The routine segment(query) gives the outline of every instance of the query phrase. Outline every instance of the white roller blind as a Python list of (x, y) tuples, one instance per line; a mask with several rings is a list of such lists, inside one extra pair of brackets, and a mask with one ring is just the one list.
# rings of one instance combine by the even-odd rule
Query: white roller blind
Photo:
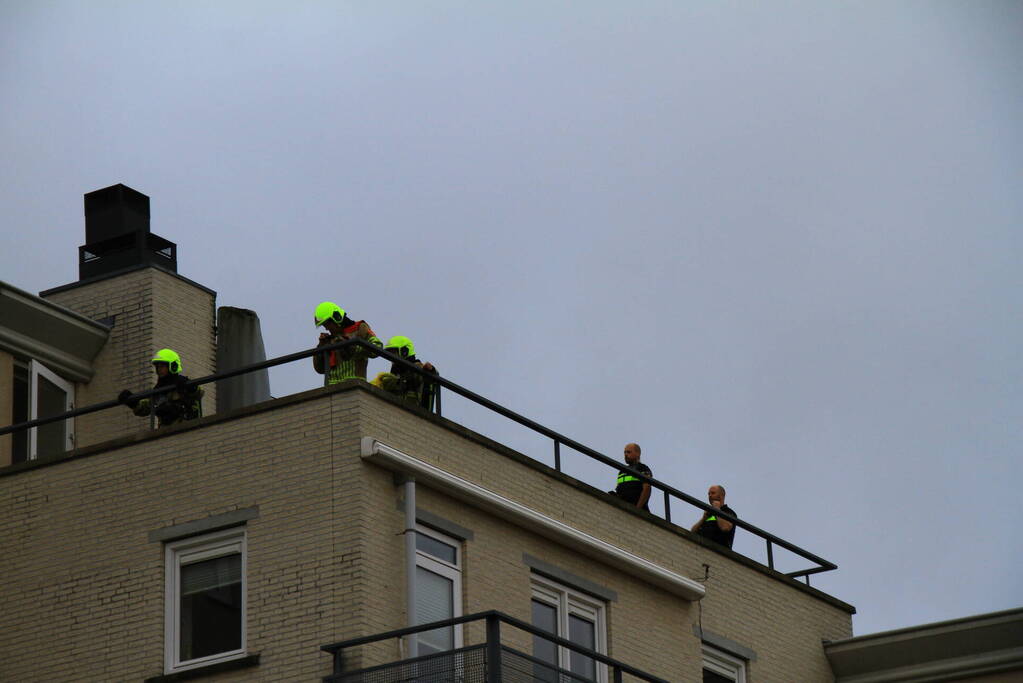
[(241, 582), (241, 554), (233, 554), (181, 566), (181, 593), (185, 596), (221, 587), (237, 584)]
[[(453, 618), (453, 581), (421, 567), (416, 567), (416, 619), (419, 624)], [(448, 627), (420, 634), (420, 642), (429, 647), (439, 650), (451, 649), (454, 645), (452, 628)]]

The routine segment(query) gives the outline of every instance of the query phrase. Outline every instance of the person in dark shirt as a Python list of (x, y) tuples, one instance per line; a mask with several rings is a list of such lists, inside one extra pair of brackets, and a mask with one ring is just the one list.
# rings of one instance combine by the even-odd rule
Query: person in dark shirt
[[(731, 549), (733, 543), (735, 531), (735, 525), (731, 522), (717, 516), (705, 510), (702, 516), (692, 527), (691, 531)], [(711, 506), (733, 516), (737, 516), (735, 512), (728, 506), (724, 504), (725, 496), (725, 490), (723, 486), (713, 484), (708, 490), (708, 500)]]
[[(650, 483), (642, 480), (627, 470), (620, 470), (618, 475), (616, 488), (613, 493), (638, 508), (650, 512), (647, 504), (651, 491)], [(627, 465), (637, 471), (648, 476), (652, 476), (652, 471), (648, 466), (640, 462), (641, 448), (637, 443), (629, 443), (624, 448), (624, 458)]]

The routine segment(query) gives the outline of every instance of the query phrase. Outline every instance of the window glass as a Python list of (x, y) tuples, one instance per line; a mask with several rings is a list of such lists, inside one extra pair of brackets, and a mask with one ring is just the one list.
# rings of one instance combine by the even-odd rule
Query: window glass
[[(534, 598), (532, 602), (532, 625), (557, 635), (557, 608)], [(533, 656), (538, 659), (557, 667), (558, 663), (558, 649), (554, 642), (540, 636), (533, 635)], [(534, 679), (542, 681), (557, 681), (557, 674), (555, 668), (544, 666), (538, 663), (534, 663)]]
[[(453, 618), (454, 609), (453, 581), (421, 567), (416, 567), (416, 621), (421, 624)], [(454, 638), (453, 629), (449, 627), (421, 633), (419, 637), (420, 647), (430, 651), (444, 651), (454, 648)]]
[[(577, 644), (592, 650), (596, 649), (596, 637), (595, 624), (591, 621), (580, 617), (574, 614), (569, 614), (569, 639), (572, 643)], [(596, 673), (596, 662), (591, 658), (576, 651), (570, 651), (570, 672), (582, 675), (589, 679), (594, 680)]]
[(423, 552), (438, 558), (453, 565), (457, 564), (457, 548), (422, 532), (417, 532), (416, 537), (416, 546), (418, 551)]
[(167, 594), (166, 613), (166, 673), (245, 656), (246, 581), (245, 530), (240, 528), (222, 531), (169, 543), (166, 547)]
[[(418, 525), (416, 532), (416, 566), (415, 615), (417, 625), (461, 616), (460, 541)], [(417, 641), (420, 655), (461, 647), (461, 625), (431, 630), (417, 635)]]
[[(591, 597), (546, 579), (535, 578), (533, 583), (532, 624), (591, 651), (606, 653), (606, 640), (604, 620), (604, 604)], [(560, 647), (548, 639), (533, 635), (533, 656), (554, 666), (549, 668), (539, 664), (534, 664), (534, 678), (545, 681), (556, 681), (562, 678), (553, 667), (575, 674), (579, 680), (602, 681), (606, 679), (606, 667), (597, 663), (592, 657), (565, 647)]]
[[(29, 420), (29, 381), (27, 368), (16, 363), (14, 367), (13, 378), (13, 401), (12, 424), (17, 424)], [(12, 434), (12, 463), (27, 461), (29, 453), (29, 433), (26, 429)]]
[[(58, 415), (72, 409), (74, 385), (57, 375), (40, 362), (30, 359), (27, 363), (27, 371), (22, 372), (20, 367), (16, 363), (15, 384), (16, 406), (23, 405), (27, 407), (26, 421)], [(35, 459), (40, 453), (44, 455), (63, 452), (73, 447), (73, 418), (29, 429), (26, 433), (27, 443), (24, 445), (18, 444), (18, 448), (23, 450), (27, 459)], [(27, 401), (24, 397), (21, 387), (27, 385)]]
[(704, 643), (702, 647), (703, 661), (703, 683), (746, 683), (746, 661), (712, 647)]
[[(54, 416), (67, 412), (68, 396), (66, 391), (39, 373), (36, 377), (37, 403), (36, 419)], [(37, 453), (43, 454), (63, 452), (66, 448), (66, 421), (59, 421), (40, 426), (38, 430)]]
[(181, 569), (180, 649), (181, 661), (200, 658), (227, 651), (236, 650), (241, 647), (242, 586), (240, 554), (234, 554), (184, 565)]

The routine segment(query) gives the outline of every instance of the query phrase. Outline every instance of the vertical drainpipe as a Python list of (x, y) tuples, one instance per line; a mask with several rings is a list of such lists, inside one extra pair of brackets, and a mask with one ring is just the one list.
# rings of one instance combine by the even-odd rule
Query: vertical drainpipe
[[(410, 475), (404, 483), (405, 507), (405, 521), (406, 575), (407, 613), (407, 626), (416, 626), (416, 590), (415, 586), (416, 570), (416, 497), (415, 480)], [(410, 634), (406, 640), (408, 657), (413, 658), (418, 656), (417, 634)]]

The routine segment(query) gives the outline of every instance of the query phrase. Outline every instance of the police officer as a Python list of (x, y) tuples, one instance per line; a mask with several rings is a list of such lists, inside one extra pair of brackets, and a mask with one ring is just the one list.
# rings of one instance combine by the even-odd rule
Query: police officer
[[(433, 384), (425, 379), (422, 375), (398, 363), (392, 363), (390, 372), (379, 373), (373, 383), (400, 398), (407, 404), (421, 407), (428, 410), (432, 409), (433, 391)], [(391, 337), (384, 349), (392, 354), (397, 355), (427, 372), (438, 374), (432, 363), (419, 361), (416, 357), (414, 344), (408, 336), (398, 335)]]
[[(735, 524), (717, 516), (712, 512), (704, 511), (700, 519), (692, 526), (691, 531), (731, 549), (735, 534)], [(734, 510), (724, 503), (726, 493), (724, 487), (720, 485), (711, 485), (708, 490), (708, 501), (712, 507), (736, 517)]]
[(118, 401), (132, 409), (136, 416), (156, 415), (160, 427), (167, 427), (180, 421), (195, 419), (202, 416), (201, 400), (204, 393), (200, 387), (190, 384), (188, 377), (182, 374), (182, 366), (180, 357), (174, 350), (164, 348), (158, 351), (151, 361), (157, 377), (155, 388), (173, 387), (173, 389), (145, 399), (134, 399), (130, 390), (126, 389), (119, 393)]
[[(649, 482), (644, 481), (626, 470), (620, 470), (617, 479), (616, 489), (612, 493), (638, 508), (650, 512), (647, 503), (650, 497), (651, 489)], [(652, 477), (652, 471), (648, 466), (640, 462), (641, 448), (637, 443), (629, 443), (624, 448), (624, 458), (627, 465), (631, 468), (641, 473)]]
[[(361, 339), (381, 348), (383, 344), (364, 320), (354, 321), (348, 317), (346, 311), (333, 302), (325, 301), (317, 306), (314, 313), (314, 322), (316, 327), (322, 326), (328, 331), (320, 334), (318, 346), (333, 344), (352, 339)], [(331, 350), (328, 355), (326, 372), (324, 366), (324, 354), (320, 353), (313, 356), (313, 367), (318, 374), (325, 374), (325, 385), (335, 384), (349, 378), (357, 378), (366, 379), (368, 359), (376, 355), (361, 346), (354, 345), (346, 348)]]

